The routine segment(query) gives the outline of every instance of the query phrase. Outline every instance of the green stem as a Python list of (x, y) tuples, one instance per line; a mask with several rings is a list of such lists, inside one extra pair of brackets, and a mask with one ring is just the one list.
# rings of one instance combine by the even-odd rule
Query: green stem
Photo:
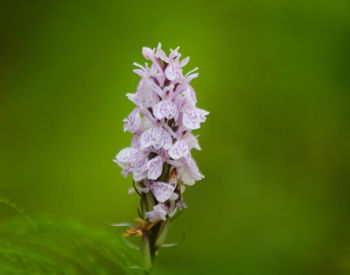
[[(147, 273), (151, 272), (153, 263), (157, 250), (164, 242), (166, 238), (168, 231), (168, 219), (165, 221), (161, 221), (155, 226), (151, 229), (143, 232), (143, 236), (141, 246), (141, 251), (145, 268)], [(145, 212), (152, 211), (156, 201), (151, 192), (147, 193), (142, 193), (140, 199), (141, 214), (144, 220), (147, 218)], [(159, 180), (164, 182), (168, 182), (169, 177), (170, 165), (165, 162), (163, 169), (162, 175), (160, 176)]]
[(148, 273), (149, 272), (150, 272), (152, 268), (153, 259), (150, 247), (149, 237), (147, 232), (144, 232), (142, 241), (141, 245), (141, 249), (143, 260), (144, 267)]

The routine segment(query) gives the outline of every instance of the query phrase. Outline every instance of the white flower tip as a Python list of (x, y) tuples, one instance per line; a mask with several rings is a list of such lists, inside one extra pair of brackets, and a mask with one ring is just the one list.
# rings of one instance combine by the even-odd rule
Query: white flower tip
[(145, 68), (141, 65), (135, 62), (134, 61), (133, 65), (140, 68), (140, 69), (145, 70)]
[(142, 53), (145, 58), (146, 59), (148, 60), (152, 58), (154, 54), (154, 51), (151, 49), (147, 47), (143, 47), (142, 49)]
[(180, 63), (180, 67), (183, 67), (188, 64), (188, 63), (190, 59), (190, 57), (187, 57), (183, 59)]

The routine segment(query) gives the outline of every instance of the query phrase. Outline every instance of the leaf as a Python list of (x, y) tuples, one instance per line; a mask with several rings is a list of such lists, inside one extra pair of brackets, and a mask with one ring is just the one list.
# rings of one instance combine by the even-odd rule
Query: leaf
[(163, 221), (160, 223), (160, 227), (159, 229), (157, 238), (155, 244), (156, 247), (160, 247), (165, 241), (168, 233), (168, 219), (167, 221)]
[(127, 238), (123, 236), (121, 237), (124, 242), (125, 242), (127, 246), (131, 248), (136, 250), (140, 250), (140, 247), (139, 246), (134, 244), (127, 239)]
[(150, 245), (148, 235), (147, 237), (147, 233), (144, 233), (144, 234), (141, 245), (141, 250), (143, 257), (143, 265), (147, 271), (150, 271), (152, 267), (152, 258)]
[(115, 236), (111, 231), (92, 228), (76, 222), (55, 221), (44, 219), (34, 220), (35, 228), (25, 219), (21, 218), (0, 224), (0, 274), (145, 274), (140, 270), (131, 267), (140, 266), (139, 257), (139, 252), (128, 247), (125, 243), (119, 236)]
[[(184, 230), (184, 232), (181, 238), (181, 240), (180, 238), (177, 242), (173, 243), (165, 243), (160, 246), (162, 248), (167, 248), (174, 247), (178, 245), (185, 240), (186, 236), (186, 230)], [(184, 229), (186, 229), (185, 227)]]
[(139, 191), (137, 187), (136, 188), (136, 183), (133, 179), (133, 187), (136, 193), (140, 196), (142, 195)]
[(2, 204), (8, 207), (13, 210), (18, 214), (23, 217), (26, 221), (34, 227), (34, 225), (30, 218), (25, 214), (23, 210), (18, 207), (18, 206), (11, 202), (3, 198), (0, 198), (0, 204)]
[(135, 226), (134, 224), (128, 223), (116, 223), (114, 224), (110, 224), (111, 226), (116, 227), (127, 227), (131, 228)]

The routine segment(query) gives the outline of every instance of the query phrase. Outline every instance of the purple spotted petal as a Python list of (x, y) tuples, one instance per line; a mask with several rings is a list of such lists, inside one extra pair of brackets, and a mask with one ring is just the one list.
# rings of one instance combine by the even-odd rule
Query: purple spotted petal
[(174, 118), (177, 114), (178, 111), (177, 110), (176, 106), (173, 101), (168, 100), (164, 100), (160, 102), (153, 108), (153, 112), (156, 118), (160, 119), (165, 118), (169, 119), (167, 120)]
[(133, 172), (134, 176), (133, 177), (135, 181), (138, 181), (145, 178), (147, 175), (147, 158), (145, 154), (141, 151), (135, 148), (133, 148), (127, 147), (129, 148), (125, 148), (118, 153), (116, 157), (115, 161), (118, 165), (124, 169), (122, 173), (125, 178), (131, 172)]
[(134, 181), (140, 181), (146, 178), (147, 178), (147, 167), (148, 159), (146, 155), (147, 154), (142, 153), (137, 161), (137, 162), (134, 163), (132, 168), (133, 176)]
[(166, 132), (164, 142), (163, 148), (167, 150), (169, 150), (172, 146), (172, 138), (168, 132)]
[(162, 146), (164, 142), (164, 137), (162, 133), (162, 129), (159, 127), (153, 127), (144, 132), (141, 136), (141, 148), (143, 149), (152, 146), (156, 149), (160, 149)]
[(132, 139), (131, 142), (131, 147), (136, 149), (140, 149), (140, 136), (135, 135)]
[(155, 127), (154, 126), (152, 135), (153, 137), (153, 141), (152, 145), (155, 149), (159, 149), (163, 147), (167, 138), (169, 135), (165, 129), (161, 127)]
[(124, 131), (128, 131), (132, 133), (134, 133), (138, 131), (141, 125), (141, 119), (140, 114), (137, 108), (135, 108), (124, 121)]
[(117, 154), (116, 158), (116, 162), (123, 168), (124, 165), (136, 162), (139, 156), (139, 150), (133, 148), (128, 147), (123, 149)]
[(188, 144), (183, 140), (179, 140), (174, 143), (174, 144), (170, 149), (168, 153), (169, 153), (169, 156), (176, 160), (181, 158), (182, 157), (188, 157), (190, 151), (189, 148)]
[(152, 192), (155, 197), (157, 200), (157, 201), (162, 203), (166, 201), (170, 198), (173, 193), (175, 189), (176, 185), (172, 185), (168, 183), (160, 182), (154, 182), (152, 186)]
[(147, 218), (151, 221), (149, 222), (153, 222), (157, 220), (166, 220), (166, 217), (168, 209), (164, 204), (160, 203), (160, 204), (154, 206), (153, 210), (145, 213)]
[(162, 174), (163, 166), (164, 161), (162, 157), (158, 156), (149, 161), (147, 166), (148, 170), (148, 179), (154, 180), (158, 179), (161, 175)]
[(145, 131), (141, 136), (140, 144), (142, 149), (152, 146), (153, 146), (153, 148), (157, 150), (163, 147), (167, 147), (168, 146), (169, 138), (171, 139), (170, 135), (164, 128), (160, 127), (154, 127)]
[(168, 65), (165, 71), (165, 74), (168, 79), (172, 81), (176, 79), (181, 77), (182, 73), (182, 71), (178, 63), (175, 62), (175, 63), (168, 64)]
[[(147, 79), (142, 79), (139, 83), (137, 89), (136, 94), (130, 94), (137, 98), (138, 101), (143, 102), (143, 106), (146, 108), (152, 107), (159, 102), (159, 98), (153, 87), (151, 82)], [(130, 98), (130, 100), (135, 101)]]
[(196, 129), (200, 128), (200, 124), (201, 122), (205, 122), (206, 118), (205, 116), (209, 114), (207, 111), (196, 108), (194, 109), (186, 110), (183, 114), (183, 125), (189, 129)]
[(187, 101), (191, 106), (196, 106), (194, 105), (198, 102), (197, 101), (196, 95), (192, 87), (190, 86), (189, 86), (185, 89), (184, 94), (184, 95)]
[(146, 178), (147, 178), (147, 170), (145, 166), (141, 167), (143, 168), (133, 170), (133, 180), (137, 182), (138, 181), (140, 181)]

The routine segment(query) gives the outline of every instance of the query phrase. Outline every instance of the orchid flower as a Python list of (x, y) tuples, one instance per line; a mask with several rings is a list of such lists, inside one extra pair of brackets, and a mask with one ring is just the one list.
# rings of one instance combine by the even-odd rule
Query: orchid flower
[(124, 130), (133, 134), (130, 146), (123, 149), (119, 152), (114, 160), (122, 169), (122, 174), (125, 178), (132, 173), (134, 184), (134, 189), (140, 196), (142, 226), (129, 230), (127, 235), (134, 234), (143, 235), (142, 249), (145, 256), (145, 266), (149, 269), (157, 249), (161, 246), (165, 239), (169, 219), (178, 211), (182, 211), (186, 206), (183, 200), (183, 193), (186, 185), (191, 185), (204, 178), (191, 154), (192, 149), (201, 150), (196, 136), (192, 134), (192, 130), (200, 129), (201, 123), (206, 122), (207, 111), (196, 107), (197, 99), (195, 92), (190, 83), (194, 78), (198, 77), (197, 68), (183, 76), (183, 68), (189, 61), (189, 57), (180, 60), (181, 56), (177, 48), (167, 56), (159, 43), (158, 47), (153, 49), (146, 47), (142, 48), (142, 53), (146, 60), (150, 60), (151, 64), (146, 63), (145, 66), (134, 63), (137, 68), (133, 71), (141, 77), (136, 93), (126, 95), (136, 106), (124, 121)]

